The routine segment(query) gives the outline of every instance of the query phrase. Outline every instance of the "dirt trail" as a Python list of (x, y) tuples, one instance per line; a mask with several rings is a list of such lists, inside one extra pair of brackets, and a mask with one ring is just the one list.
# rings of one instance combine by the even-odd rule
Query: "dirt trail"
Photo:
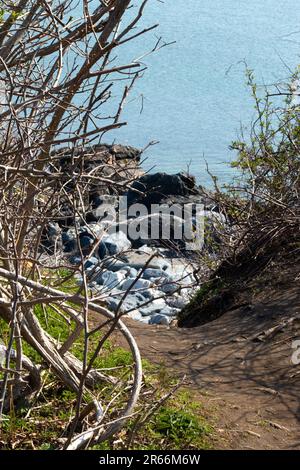
[[(274, 292), (268, 299), (258, 300), (250, 306), (230, 311), (214, 322), (191, 329), (180, 329), (176, 327), (149, 326), (127, 319), (126, 322), (135, 336), (143, 356), (155, 363), (164, 363), (169, 370), (174, 370), (179, 377), (186, 374), (191, 387), (198, 393), (201, 400), (211, 405), (216, 404), (217, 426), (216, 448), (253, 449), (300, 449), (300, 366), (293, 365), (291, 361), (293, 340), (300, 339), (300, 293), (298, 286), (293, 285), (279, 293)], [(253, 337), (279, 323), (297, 315), (299, 319), (295, 319), (282, 330), (262, 341)]]

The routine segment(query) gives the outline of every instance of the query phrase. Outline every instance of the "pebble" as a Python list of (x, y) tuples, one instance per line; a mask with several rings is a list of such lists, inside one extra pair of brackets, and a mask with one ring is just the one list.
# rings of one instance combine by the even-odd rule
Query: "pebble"
[(174, 297), (168, 297), (166, 300), (167, 305), (169, 305), (169, 306), (177, 309), (181, 309), (185, 307), (188, 302), (188, 300), (187, 300), (182, 297), (178, 297), (172, 296)]
[(180, 284), (179, 282), (175, 283), (169, 280), (159, 286), (159, 289), (166, 294), (174, 294), (174, 293), (179, 291), (180, 289)]
[(104, 271), (99, 277), (97, 280), (98, 283), (110, 289), (112, 289), (120, 285), (124, 279), (124, 276), (120, 273), (118, 272)]
[(164, 277), (166, 276), (166, 272), (162, 269), (148, 268), (146, 268), (143, 273), (142, 276), (144, 279), (159, 278)]
[(161, 314), (159, 314), (152, 316), (149, 320), (149, 324), (152, 325), (164, 325), (168, 326), (170, 324), (171, 320), (170, 318), (166, 316)]
[(94, 268), (99, 262), (98, 258), (94, 257), (90, 257), (85, 263), (84, 265), (85, 269), (92, 268)]
[[(121, 304), (120, 311), (132, 318), (145, 324), (158, 325), (169, 325), (187, 303), (192, 290), (189, 286), (195, 283), (191, 267), (187, 267), (177, 259), (171, 263), (165, 258), (166, 254), (161, 250), (146, 246), (136, 250), (131, 249), (131, 243), (123, 232), (112, 234), (104, 234), (98, 248), (97, 253), (85, 261), (85, 268), (92, 294), (96, 296), (105, 293), (105, 301), (108, 308), (115, 313), (125, 292), (133, 285), (132, 289)], [(86, 228), (79, 227), (79, 240), (82, 248), (86, 254), (103, 228), (100, 224), (90, 223), (91, 234)], [(78, 245), (74, 235), (74, 228), (62, 234), (65, 251), (74, 251)], [(81, 258), (77, 252), (68, 258), (72, 264), (80, 265)], [(155, 255), (147, 267), (141, 272), (151, 255)], [(76, 277), (78, 282), (82, 282), (82, 275), (77, 272)], [(182, 287), (186, 287), (179, 296), (178, 291)], [(140, 273), (141, 277), (137, 279)]]
[[(138, 279), (134, 284), (132, 288), (132, 292), (136, 291), (137, 290), (148, 289), (151, 285), (150, 281), (143, 279)], [(137, 278), (132, 278), (130, 277), (126, 279), (121, 285), (122, 290), (126, 291), (133, 283), (136, 279)]]
[(115, 255), (128, 250), (131, 248), (131, 243), (128, 239), (124, 232), (121, 232), (123, 231), (111, 234), (105, 234), (102, 239), (106, 246), (110, 255)]

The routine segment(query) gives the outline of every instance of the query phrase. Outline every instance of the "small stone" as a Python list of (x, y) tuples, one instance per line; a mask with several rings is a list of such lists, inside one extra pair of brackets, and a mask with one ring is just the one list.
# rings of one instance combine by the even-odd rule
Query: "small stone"
[(90, 257), (85, 263), (84, 265), (85, 269), (92, 268), (94, 268), (99, 262), (98, 258), (94, 257)]
[(179, 291), (180, 289), (180, 283), (176, 283), (168, 281), (167, 281), (158, 287), (158, 288), (166, 294), (172, 294)]
[(173, 308), (168, 306), (165, 307), (160, 313), (169, 317), (176, 317), (180, 311), (180, 309)]
[(81, 249), (84, 254), (88, 254), (90, 252), (91, 248), (94, 243), (94, 237), (87, 232), (84, 232), (79, 235), (79, 241)]
[(135, 280), (137, 279), (135, 278), (131, 278), (129, 277), (122, 283), (121, 288), (125, 291), (130, 288), (130, 286), (134, 283), (133, 288), (132, 286), (132, 291), (140, 290), (144, 289), (148, 289), (151, 285), (151, 284), (148, 280), (142, 279)]
[(71, 256), (69, 259), (69, 261), (71, 264), (78, 265), (81, 263), (82, 259), (79, 255), (73, 255), (75, 256)]
[[(142, 302), (135, 296), (128, 295), (121, 304), (120, 311), (124, 313), (138, 309), (139, 306)], [(110, 296), (107, 302), (112, 311), (116, 311), (121, 299), (124, 294), (124, 292), (116, 289), (112, 296)]]
[(150, 316), (155, 314), (160, 313), (166, 309), (167, 307), (165, 302), (164, 299), (155, 299), (150, 303), (139, 309), (140, 313), (144, 316)]
[(136, 321), (143, 322), (141, 323), (149, 324), (149, 321), (150, 317), (143, 317), (138, 310), (134, 310), (128, 314), (129, 317)]
[(67, 253), (70, 253), (76, 250), (77, 246), (76, 240), (74, 239), (72, 239), (64, 243), (63, 246), (63, 251)]
[(124, 279), (123, 275), (118, 272), (106, 271), (105, 271), (97, 278), (97, 282), (102, 285), (110, 289), (112, 289), (118, 286), (120, 286), (121, 283)]
[(98, 247), (98, 255), (101, 260), (105, 258), (105, 257), (109, 255), (109, 253), (105, 243), (101, 240)]
[(164, 315), (160, 314), (158, 314), (151, 316), (151, 318), (149, 320), (149, 324), (154, 325), (164, 325), (168, 326), (170, 324), (171, 320), (170, 318)]
[(138, 275), (138, 271), (134, 268), (131, 267), (128, 272), (128, 276), (132, 278), (136, 278)]
[(141, 291), (139, 295), (143, 297), (143, 301), (146, 302), (144, 301), (152, 300), (155, 296), (155, 290), (150, 288), (148, 289), (144, 289), (146, 290)]
[(178, 309), (181, 309), (185, 307), (188, 302), (188, 300), (187, 300), (182, 297), (170, 297), (166, 299), (167, 304), (171, 307)]
[(161, 269), (148, 268), (144, 270), (142, 277), (145, 279), (158, 278), (165, 277), (166, 275), (165, 271), (162, 269)]
[(115, 255), (127, 250), (131, 249), (131, 243), (126, 236), (124, 232), (119, 232), (111, 234), (106, 234), (104, 235), (102, 240), (103, 240), (108, 250), (110, 255)]
[(107, 307), (114, 312), (116, 312), (120, 301), (114, 298), (108, 298), (107, 301)]

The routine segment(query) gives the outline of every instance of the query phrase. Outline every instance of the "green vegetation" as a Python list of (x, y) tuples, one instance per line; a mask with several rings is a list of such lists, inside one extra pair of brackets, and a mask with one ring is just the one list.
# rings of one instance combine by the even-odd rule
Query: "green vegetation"
[(199, 403), (191, 401), (191, 398), (185, 390), (177, 394), (167, 405), (162, 407), (144, 428), (139, 438), (136, 448), (150, 449), (199, 449), (210, 448), (209, 436), (213, 433), (213, 428), (207, 419), (200, 415), (203, 411)]
[[(143, 359), (144, 377), (142, 394), (136, 413), (118, 435), (114, 436), (112, 440), (94, 446), (93, 449), (181, 449), (206, 448), (210, 447), (210, 438), (213, 432), (213, 428), (198, 398), (193, 398), (192, 392), (183, 387), (178, 390), (152, 412), (152, 407), (173, 389), (177, 382), (175, 375), (170, 375), (163, 364), (156, 366)], [(65, 388), (46, 367), (42, 374), (43, 385), (41, 391), (31, 401), (25, 400), (16, 406), (11, 405), (10, 412), (4, 416), (4, 420), (1, 424), (0, 439), (0, 449), (34, 449), (49, 450), (58, 448), (61, 443), (60, 438), (66, 437), (69, 424), (73, 417), (76, 405), (76, 394)], [(130, 378), (133, 366), (131, 353), (118, 345), (114, 339), (105, 340), (103, 349), (95, 361), (94, 367), (108, 373), (118, 379)], [(49, 306), (35, 305), (36, 316), (46, 331), (61, 342), (65, 341), (75, 326), (72, 321), (69, 325)], [(115, 384), (106, 383), (95, 390), (99, 401), (107, 402), (107, 397), (112, 398), (118, 394), (118, 409), (125, 403), (125, 393), (123, 400), (121, 387), (124, 382), (121, 380)], [(23, 341), (23, 350), (26, 355), (37, 363), (42, 363), (41, 356), (30, 346)], [(83, 359), (83, 335), (81, 335), (74, 344), (71, 351), (78, 359)], [(90, 359), (103, 333), (99, 332), (90, 338), (88, 359)], [(5, 342), (9, 334), (9, 327), (0, 319), (1, 338)], [(74, 281), (69, 279), (66, 291), (71, 292), (77, 287)], [(149, 413), (149, 417), (141, 427), (140, 424)], [(112, 416), (118, 411), (115, 406)]]
[[(291, 78), (291, 84), (281, 89), (278, 84), (273, 91), (257, 86), (253, 72), (247, 69), (247, 81), (253, 98), (256, 115), (250, 134), (232, 143), (232, 148), (237, 154), (233, 166), (238, 169), (236, 178), (221, 189), (214, 178), (215, 193), (211, 196), (220, 212), (224, 214), (230, 223), (227, 228), (220, 233), (220, 239), (217, 266), (211, 266), (207, 284), (202, 287), (188, 306), (180, 313), (179, 326), (196, 326), (212, 320), (223, 314), (234, 305), (250, 301), (249, 293), (253, 288), (253, 280), (258, 279), (267, 267), (271, 267), (273, 262), (280, 264), (281, 260), (292, 263), (299, 256), (300, 212), (299, 196), (300, 190), (300, 114), (298, 85), (299, 81), (299, 70)], [(261, 282), (260, 288), (265, 285)]]
[[(206, 418), (202, 405), (197, 398), (193, 398), (191, 392), (184, 389), (178, 391), (163, 404), (138, 431), (132, 438), (131, 435), (137, 419), (133, 417), (124, 428), (119, 435), (114, 436), (113, 440), (91, 447), (95, 449), (198, 449), (211, 447), (210, 438), (213, 432), (213, 427), (210, 423), (211, 418)], [(59, 438), (65, 436), (67, 427), (73, 415), (76, 404), (76, 394), (64, 388), (49, 372), (45, 371), (43, 375), (43, 388), (37, 399), (31, 403), (25, 402), (17, 409), (12, 409), (1, 424), (0, 441), (0, 449), (39, 449), (43, 450), (56, 449), (59, 444)], [(157, 400), (174, 386), (174, 377), (167, 377), (163, 366), (155, 366), (144, 360), (144, 388), (137, 412), (137, 416), (143, 417), (144, 413), (149, 407), (150, 400)], [(124, 374), (124, 369), (119, 369), (120, 365), (127, 366), (127, 371), (131, 369), (131, 355), (125, 350), (119, 347), (114, 347), (110, 342), (101, 358), (97, 360), (97, 365), (102, 368), (116, 368), (115, 375)], [(101, 397), (112, 392), (111, 387), (106, 387), (99, 391)], [(127, 442), (131, 440), (129, 447)]]

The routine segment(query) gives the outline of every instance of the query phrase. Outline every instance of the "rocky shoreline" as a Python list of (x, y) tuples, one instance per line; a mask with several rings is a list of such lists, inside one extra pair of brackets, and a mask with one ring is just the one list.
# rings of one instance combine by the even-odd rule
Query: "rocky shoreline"
[[(85, 222), (73, 220), (73, 225), (69, 217), (64, 221), (60, 220), (48, 226), (43, 241), (44, 247), (49, 251), (58, 246), (64, 258), (75, 268), (83, 265), (89, 289), (94, 301), (101, 301), (117, 314), (121, 313), (144, 323), (168, 325), (177, 318), (178, 313), (188, 304), (199, 284), (199, 269), (195, 254), (186, 250), (184, 236), (180, 237), (176, 236), (176, 231), (185, 227), (186, 220), (173, 213), (161, 213), (151, 209), (172, 207), (177, 215), (185, 204), (192, 208), (197, 204), (202, 206), (202, 213), (212, 235), (217, 238), (217, 225), (225, 222), (224, 218), (212, 204), (192, 176), (182, 173), (171, 175), (159, 172), (154, 174), (145, 174), (136, 179), (127, 190), (116, 195), (109, 191), (103, 194), (103, 187), (90, 188), (87, 212), (88, 216)], [(139, 152), (129, 147), (117, 146), (118, 154), (125, 160), (139, 159)], [(126, 217), (120, 218), (122, 198), (126, 198), (127, 208)], [(83, 282), (82, 272), (78, 269), (75, 276), (79, 284)], [(148, 236), (153, 227), (157, 228), (159, 235), (153, 238)], [(99, 158), (87, 159), (89, 166), (99, 164)], [(163, 237), (161, 233), (169, 223), (169, 237)], [(109, 148), (102, 146), (102, 159), (104, 149), (109, 160)], [(192, 211), (191, 217), (197, 218)], [(138, 237), (131, 235), (138, 232)], [(67, 161), (64, 156), (64, 167)], [(140, 211), (132, 211), (137, 207)]]

